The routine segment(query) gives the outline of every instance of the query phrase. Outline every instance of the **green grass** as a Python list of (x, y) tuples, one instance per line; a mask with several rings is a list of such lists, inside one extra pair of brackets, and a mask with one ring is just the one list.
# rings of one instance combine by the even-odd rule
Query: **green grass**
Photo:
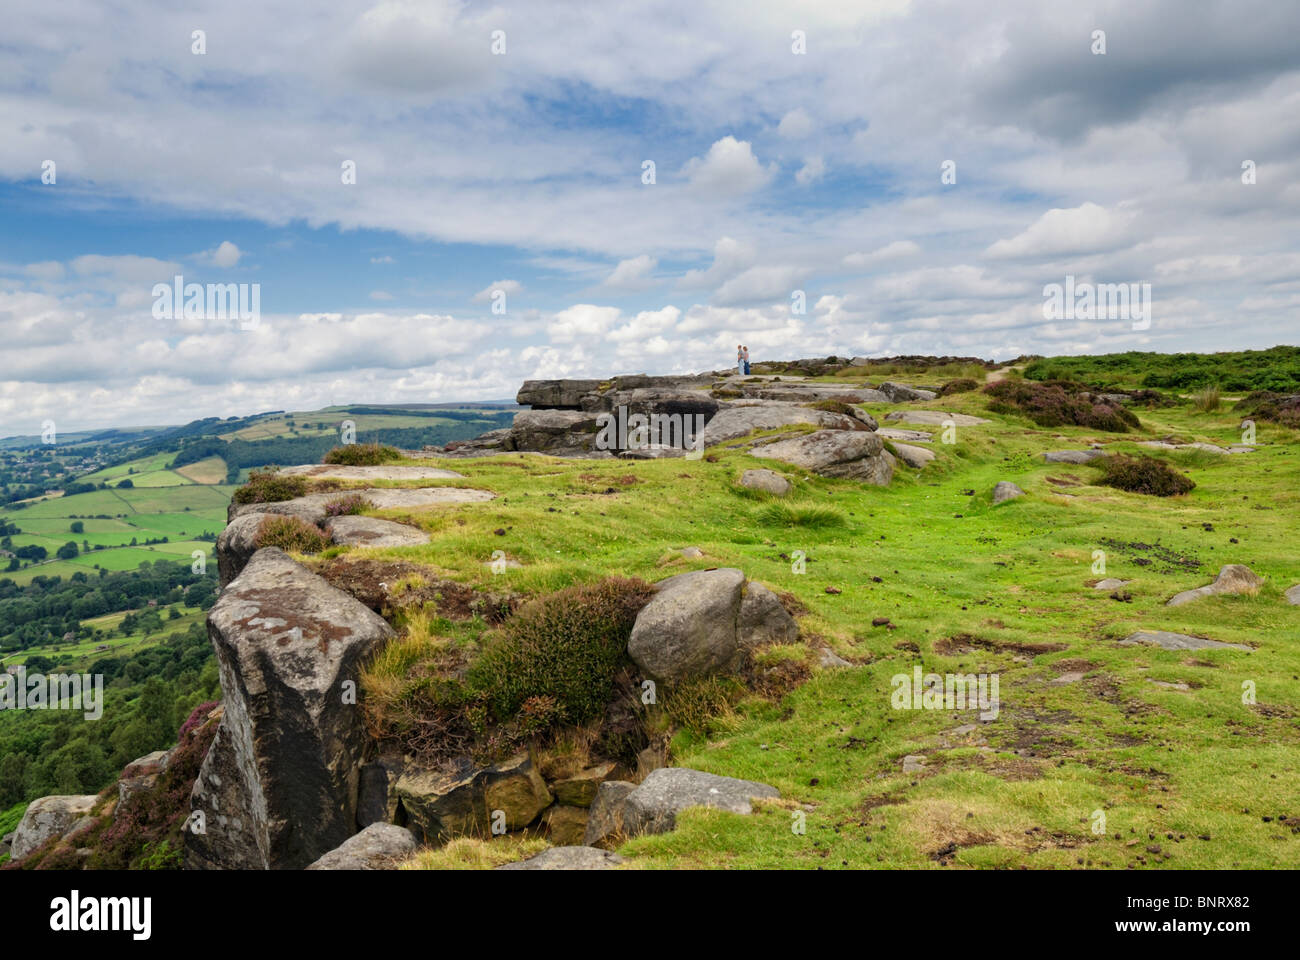
[[(1041, 428), (1020, 417), (989, 414), (982, 394), (965, 392), (923, 406), (990, 417), (988, 426), (958, 428), (956, 444), (933, 443), (938, 460), (920, 472), (900, 469), (887, 489), (809, 476), (794, 501), (759, 501), (737, 491), (735, 475), (770, 463), (718, 447), (715, 461), (566, 461), (529, 457), (456, 461), (468, 484), (496, 491), (498, 500), (421, 513), (433, 543), (374, 555), (422, 562), (436, 576), (534, 594), (614, 575), (656, 580), (688, 570), (733, 565), (808, 607), (801, 627), (862, 667), (822, 672), (776, 704), (750, 697), (710, 737), (681, 732), (673, 743), (675, 764), (773, 783), (783, 796), (749, 818), (692, 810), (674, 833), (634, 840), (621, 848), (631, 867), (1076, 867), (1279, 867), (1300, 862), (1300, 835), (1261, 818), (1295, 813), (1294, 772), (1300, 737), (1293, 677), (1300, 674), (1300, 608), (1285, 604), (1281, 591), (1300, 581), (1300, 556), (1294, 549), (1300, 434), (1260, 423), (1257, 452), (1242, 455), (1169, 458), (1197, 482), (1186, 496), (1159, 500), (1094, 485), (1097, 470), (1041, 461), (1042, 451), (1104, 443), (1110, 452), (1151, 453), (1137, 442), (1170, 434), (1226, 445), (1241, 440), (1231, 412), (1193, 413), (1187, 406), (1141, 411), (1142, 429), (1119, 435), (1070, 426)], [(1001, 716), (978, 730), (985, 743), (951, 734), (971, 713), (892, 709), (890, 679), (920, 663), (926, 671), (997, 673), (1001, 684)], [(1164, 602), (1176, 592), (1207, 583), (1225, 563), (1245, 563), (1267, 580), (1256, 597), (1215, 597), (1171, 609)], [(1115, 644), (1138, 628), (1173, 630), (1256, 647), (1183, 653)], [(1105, 576), (1129, 579), (1130, 603), (1089, 588), (1097, 550), (1105, 550)], [(1000, 479), (1018, 483), (1029, 495), (993, 509), (988, 492)], [(498, 548), (525, 565), (494, 577), (486, 563)], [(902, 756), (924, 755), (924, 773), (901, 773)], [(806, 834), (792, 833), (792, 804), (804, 805)], [(1101, 808), (1107, 815), (1106, 835), (1092, 834), (1090, 816)], [(1054, 686), (1061, 672), (1083, 669), (1083, 681)], [(1189, 691), (1161, 688), (1149, 680), (1189, 681)], [(1256, 684), (1258, 705), (1241, 702), (1246, 681)], [(944, 642), (964, 633), (982, 641), (969, 647)], [(806, 554), (806, 574), (794, 573), (793, 552)], [(676, 551), (694, 545), (706, 555), (691, 561)], [(897, 629), (871, 626), (887, 616)]]

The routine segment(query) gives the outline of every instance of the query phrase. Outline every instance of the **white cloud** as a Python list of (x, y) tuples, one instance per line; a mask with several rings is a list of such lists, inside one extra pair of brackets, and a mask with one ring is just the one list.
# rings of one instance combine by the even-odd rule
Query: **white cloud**
[(588, 340), (603, 337), (619, 318), (620, 312), (616, 307), (605, 307), (588, 304), (578, 304), (555, 313), (547, 328), (548, 337), (555, 343), (569, 343), (580, 340)]
[(1131, 212), (1109, 210), (1095, 203), (1087, 202), (1078, 207), (1066, 209), (1056, 208), (1050, 209), (1024, 231), (1014, 237), (997, 241), (988, 248), (987, 255), (992, 258), (1050, 257), (1060, 255), (1084, 254), (1113, 249), (1136, 242), (1137, 237), (1129, 230), (1135, 218)]
[(746, 193), (764, 186), (772, 177), (772, 171), (763, 167), (755, 156), (750, 141), (739, 141), (729, 135), (713, 143), (705, 156), (692, 158), (684, 167), (682, 171), (694, 188), (716, 195), (733, 195)]
[(801, 140), (809, 136), (813, 128), (812, 120), (801, 106), (785, 114), (778, 125), (777, 132), (783, 138), (793, 140)]
[(902, 240), (892, 242), (869, 253), (856, 252), (846, 255), (843, 259), (844, 265), (852, 267), (862, 267), (889, 262), (915, 255), (921, 252), (920, 246), (912, 241)]
[(795, 179), (801, 185), (809, 184), (821, 178), (825, 172), (825, 164), (821, 156), (814, 156), (807, 159), (802, 167), (796, 172)]
[(210, 253), (210, 262), (215, 266), (222, 268), (230, 268), (236, 266), (244, 254), (234, 242), (224, 241)]
[(631, 291), (644, 290), (656, 284), (651, 274), (658, 265), (658, 261), (649, 255), (643, 254), (633, 258), (622, 260), (605, 280), (601, 286), (614, 290)]

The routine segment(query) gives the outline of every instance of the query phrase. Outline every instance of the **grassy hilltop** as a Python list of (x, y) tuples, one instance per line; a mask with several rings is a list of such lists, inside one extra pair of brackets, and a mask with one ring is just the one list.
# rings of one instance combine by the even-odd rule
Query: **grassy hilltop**
[[(1300, 810), (1293, 787), (1299, 734), (1300, 611), (1281, 595), (1300, 578), (1294, 540), (1300, 434), (1260, 420), (1255, 452), (1230, 456), (1196, 450), (1154, 453), (1196, 484), (1188, 494), (1161, 499), (1099, 485), (1095, 466), (1043, 463), (1042, 452), (1104, 443), (1108, 452), (1153, 453), (1136, 443), (1153, 439), (1239, 444), (1242, 415), (1227, 404), (1205, 413), (1174, 391), (1159, 405), (1133, 407), (1141, 426), (1122, 433), (1073, 426), (1043, 427), (1016, 413), (991, 412), (988, 393), (973, 389), (912, 406), (985, 416), (990, 424), (958, 428), (955, 444), (933, 443), (938, 458), (922, 471), (900, 466), (887, 489), (828, 479), (720, 446), (702, 461), (572, 461), (528, 454), (454, 462), (467, 479), (442, 482), (491, 490), (498, 500), (414, 514), (384, 513), (432, 532), (429, 546), (366, 552), (377, 559), (418, 565), (395, 589), (416, 589), (424, 577), (452, 579), (477, 589), (537, 595), (610, 576), (656, 580), (691, 569), (733, 565), (805, 606), (800, 643), (760, 653), (760, 664), (806, 682), (789, 689), (718, 688), (697, 703), (666, 702), (673, 764), (774, 784), (783, 796), (749, 818), (693, 809), (672, 833), (632, 840), (619, 850), (636, 867), (1276, 867), (1300, 862)], [(999, 674), (1001, 706), (997, 720), (981, 725), (972, 712), (892, 709), (891, 678), (920, 664), (926, 672)], [(435, 662), (450, 650), (473, 653), (488, 628), (483, 622), (440, 619), (435, 605), (399, 619), (408, 647)], [(1257, 595), (1215, 596), (1173, 609), (1164, 604), (1175, 593), (1207, 583), (1227, 563), (1245, 563), (1267, 580)], [(1254, 648), (1171, 651), (1116, 643), (1137, 629), (1170, 630)], [(778, 468), (796, 483), (793, 496), (779, 501), (736, 486), (741, 471)], [(1105, 576), (1133, 581), (1118, 591), (1093, 590), (1095, 551), (1105, 551)], [(490, 863), (492, 852), (463, 844), (445, 862)], [(816, 645), (827, 645), (856, 669), (819, 669)], [(1005, 479), (1028, 495), (994, 507), (990, 488)], [(495, 575), (488, 563), (496, 550), (520, 564)], [(932, 384), (935, 376), (892, 373), (892, 379)], [(425, 675), (417, 654), (401, 668), (415, 678)], [(806, 835), (790, 829), (796, 809), (806, 813)], [(306, 562), (319, 567), (341, 551), (333, 548)], [(1105, 834), (1092, 831), (1097, 810), (1105, 812)], [(866, 407), (878, 420), (898, 406)], [(806, 556), (806, 573), (795, 573), (796, 551)]]

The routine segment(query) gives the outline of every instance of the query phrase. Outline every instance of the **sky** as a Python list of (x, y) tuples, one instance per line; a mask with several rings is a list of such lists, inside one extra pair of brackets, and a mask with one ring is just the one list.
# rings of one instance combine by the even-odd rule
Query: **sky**
[[(1007, 359), (1026, 354), (1241, 350), (1300, 340), (1300, 4), (1261, 0), (979, 0), (625, 2), (404, 0), (135, 3), (9, 1), (0, 40), (0, 435), (148, 424), (359, 402), (436, 402), (511, 398), (523, 379), (720, 370), (745, 342), (754, 361), (819, 356), (955, 355)], [(1045, 286), (1075, 284), (1150, 284), (1150, 323), (1045, 316)], [(167, 309), (159, 289), (182, 283), (242, 285), (261, 307), (254, 321)]]

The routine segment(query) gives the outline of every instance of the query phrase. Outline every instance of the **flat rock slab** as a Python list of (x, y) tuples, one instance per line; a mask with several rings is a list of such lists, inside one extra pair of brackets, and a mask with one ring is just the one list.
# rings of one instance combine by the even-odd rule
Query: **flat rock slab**
[(307, 870), (370, 870), (393, 869), (397, 863), (413, 854), (418, 846), (413, 835), (404, 827), (382, 822), (371, 824), (336, 848), (309, 865)]
[(1043, 453), (1044, 461), (1048, 463), (1060, 463), (1083, 464), (1099, 457), (1109, 456), (1104, 451), (1088, 449), (1090, 450), (1076, 450), (1054, 451)]
[(906, 441), (912, 443), (931, 443), (933, 439), (933, 433), (896, 428), (881, 428), (876, 431), (878, 436), (895, 441)]
[(1265, 581), (1246, 566), (1238, 564), (1223, 565), (1213, 582), (1201, 587), (1181, 592), (1173, 597), (1167, 602), (1167, 606), (1179, 606), (1214, 594), (1254, 594)]
[(561, 846), (548, 849), (537, 855), (522, 861), (506, 864), (496, 868), (498, 870), (600, 870), (613, 869), (623, 862), (622, 858), (614, 853), (588, 846)]
[(277, 473), (288, 475), (299, 475), (317, 478), (327, 478), (347, 480), (407, 480), (462, 479), (463, 475), (454, 471), (435, 467), (388, 465), (366, 466), (311, 464), (282, 467)]
[(1106, 578), (1093, 585), (1093, 589), (1098, 590), (1113, 590), (1124, 586), (1132, 582), (1131, 580), (1124, 580), (1116, 578)]
[(1300, 605), (1300, 583), (1285, 590), (1284, 596), (1287, 602), (1292, 605)]
[(347, 496), (357, 495), (370, 503), (374, 509), (409, 509), (465, 503), (485, 502), (494, 499), (495, 495), (485, 490), (450, 487), (429, 487), (425, 488), (367, 488), (309, 494), (292, 500), (266, 503), (231, 504), (229, 520), (254, 512), (296, 515), (309, 522), (319, 524), (326, 518), (326, 505)]
[(421, 545), (430, 542), (430, 534), (411, 526), (375, 517), (347, 515), (333, 518), (327, 522), (326, 529), (334, 543), (341, 545), (376, 548), (388, 548)]
[(706, 447), (743, 437), (757, 430), (777, 429), (786, 426), (808, 424), (832, 429), (851, 430), (859, 425), (855, 418), (827, 411), (818, 410), (789, 403), (758, 403), (728, 406), (718, 412), (708, 423), (700, 435), (702, 444)]
[(1205, 638), (1164, 631), (1139, 630), (1119, 642), (1120, 646), (1153, 645), (1172, 651), (1229, 648), (1252, 652), (1252, 648), (1246, 645), (1225, 643)]
[(884, 418), (888, 421), (897, 421), (919, 423), (929, 425), (941, 425), (950, 420), (955, 426), (974, 426), (992, 423), (987, 419), (963, 414), (944, 411), (910, 410), (898, 410), (890, 413)]
[(779, 797), (779, 790), (767, 784), (721, 776), (684, 768), (661, 768), (650, 773), (640, 786), (629, 793), (623, 803), (623, 826), (628, 836), (669, 832), (675, 828), (677, 814), (691, 807), (706, 807), (746, 815), (752, 813), (752, 799)]

